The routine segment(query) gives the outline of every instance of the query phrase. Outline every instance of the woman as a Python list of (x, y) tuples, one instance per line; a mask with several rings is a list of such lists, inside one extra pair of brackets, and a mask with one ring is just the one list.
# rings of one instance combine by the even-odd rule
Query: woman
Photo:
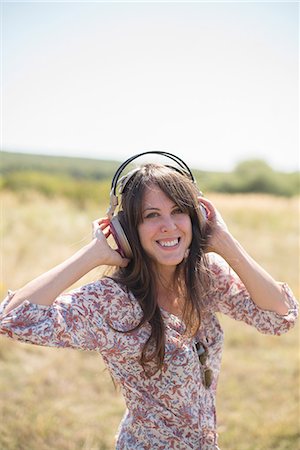
[[(121, 209), (118, 216), (121, 225), (125, 230), (132, 254), (130, 259), (121, 255), (122, 251), (109, 246), (107, 239), (111, 232), (110, 218), (104, 218), (94, 223), (94, 239), (69, 259), (10, 295), (3, 303), (0, 332), (10, 337), (34, 344), (95, 350), (100, 352), (112, 376), (121, 386), (127, 407), (126, 413), (120, 425), (116, 447), (120, 449), (186, 449), (203, 450), (218, 449), (216, 429), (215, 398), (223, 341), (223, 333), (215, 313), (221, 312), (252, 325), (263, 333), (280, 334), (289, 330), (297, 318), (297, 303), (287, 285), (278, 283), (253, 260), (230, 233), (212, 203), (199, 195), (197, 188), (188, 176), (169, 166), (146, 164), (128, 175), (123, 182)], [(101, 265), (115, 267), (111, 275), (66, 294), (61, 293), (92, 269)], [(211, 258), (211, 251), (222, 258)]]

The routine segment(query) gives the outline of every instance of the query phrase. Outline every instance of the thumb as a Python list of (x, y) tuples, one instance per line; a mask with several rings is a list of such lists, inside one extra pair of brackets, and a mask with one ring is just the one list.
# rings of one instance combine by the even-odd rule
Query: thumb
[(127, 267), (128, 263), (129, 265), (130, 260), (126, 258), (122, 258), (122, 263), (121, 261), (120, 267)]

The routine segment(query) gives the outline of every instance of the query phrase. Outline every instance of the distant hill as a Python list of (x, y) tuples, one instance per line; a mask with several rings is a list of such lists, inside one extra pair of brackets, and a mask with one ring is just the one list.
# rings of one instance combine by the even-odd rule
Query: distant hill
[[(97, 186), (102, 182), (102, 189), (109, 190), (109, 183), (116, 170), (122, 161), (56, 156), (6, 152), (4, 150), (1, 154), (1, 188), (13, 190), (35, 189), (49, 195), (64, 195), (74, 198), (93, 197), (93, 193)], [(299, 172), (287, 173), (274, 171), (265, 161), (253, 159), (239, 163), (232, 172), (215, 172), (201, 171), (191, 168), (199, 186), (203, 192), (245, 193), (250, 192), (256, 192), (287, 196), (300, 195), (300, 181)]]
[[(111, 178), (119, 166), (124, 161), (120, 161), (97, 159), (93, 159), (78, 157), (73, 157), (57, 156), (34, 154), (6, 152), (4, 150), (1, 154), (1, 169), (3, 174), (14, 172), (35, 171), (56, 174), (61, 174), (68, 175), (74, 178), (94, 180), (101, 180)], [(201, 178), (205, 174), (214, 172), (208, 172), (192, 169), (194, 176)], [(220, 174), (222, 172), (216, 172), (216, 174)]]
[(99, 160), (95, 159), (57, 156), (5, 152), (4, 150), (1, 154), (1, 170), (3, 174), (7, 174), (11, 172), (25, 172), (23, 171), (45, 172), (49, 174), (61, 174), (68, 175), (74, 178), (82, 179), (99, 180), (110, 178), (120, 163), (116, 161)]

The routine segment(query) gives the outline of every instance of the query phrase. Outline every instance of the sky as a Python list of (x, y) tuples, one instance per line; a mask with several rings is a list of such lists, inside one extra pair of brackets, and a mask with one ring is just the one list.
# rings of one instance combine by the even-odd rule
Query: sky
[(1, 117), (1, 146), (3, 150), (121, 160), (141, 151), (162, 150), (177, 154), (193, 167), (205, 170), (232, 170), (239, 162), (249, 159), (263, 159), (275, 170), (292, 171), (299, 169), (299, 2), (54, 2), (1, 1)]

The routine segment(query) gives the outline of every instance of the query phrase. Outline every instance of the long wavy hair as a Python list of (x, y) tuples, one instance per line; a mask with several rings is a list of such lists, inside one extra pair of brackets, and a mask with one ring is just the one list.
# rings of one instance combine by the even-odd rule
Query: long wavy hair
[(154, 372), (158, 371), (163, 365), (165, 350), (165, 328), (163, 318), (157, 300), (157, 276), (153, 262), (141, 245), (138, 232), (138, 226), (143, 221), (142, 209), (145, 190), (149, 187), (155, 185), (183, 211), (189, 215), (192, 223), (192, 240), (187, 256), (176, 268), (174, 279), (174, 291), (184, 298), (182, 318), (186, 327), (186, 334), (192, 336), (196, 334), (201, 322), (201, 315), (209, 281), (206, 257), (204, 252), (208, 236), (206, 223), (202, 213), (199, 208), (199, 191), (195, 184), (185, 175), (165, 165), (151, 164), (145, 164), (130, 177), (123, 191), (118, 217), (128, 239), (133, 253), (133, 257), (127, 267), (117, 268), (112, 275), (113, 279), (131, 291), (139, 303), (143, 312), (143, 317), (139, 324), (130, 331), (135, 330), (147, 322), (151, 325), (151, 333), (142, 350), (140, 362), (146, 373), (153, 372), (153, 362), (155, 368)]

